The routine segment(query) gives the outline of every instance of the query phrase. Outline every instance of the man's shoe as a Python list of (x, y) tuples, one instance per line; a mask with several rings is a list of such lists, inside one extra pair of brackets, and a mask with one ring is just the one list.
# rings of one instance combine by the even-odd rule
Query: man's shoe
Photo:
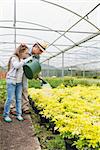
[(15, 116), (16, 116), (16, 111), (11, 110), (10, 113), (11, 114)]
[(26, 114), (31, 114), (30, 110), (23, 110), (23, 113)]
[(16, 118), (20, 121), (23, 121), (24, 120), (22, 116), (20, 115), (19, 114)]
[(7, 117), (4, 117), (4, 121), (7, 122), (12, 122), (12, 120), (9, 116), (5, 116)]

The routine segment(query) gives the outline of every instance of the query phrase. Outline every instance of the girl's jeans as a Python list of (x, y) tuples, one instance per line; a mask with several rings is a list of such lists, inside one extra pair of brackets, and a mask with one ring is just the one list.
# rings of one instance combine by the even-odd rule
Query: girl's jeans
[(16, 85), (15, 85), (11, 83), (7, 83), (7, 97), (4, 108), (4, 114), (3, 115), (4, 117), (9, 116), (10, 108), (11, 103), (14, 97), (15, 97), (16, 103), (16, 115), (21, 115), (22, 113), (21, 107), (22, 95), (22, 83), (16, 83)]

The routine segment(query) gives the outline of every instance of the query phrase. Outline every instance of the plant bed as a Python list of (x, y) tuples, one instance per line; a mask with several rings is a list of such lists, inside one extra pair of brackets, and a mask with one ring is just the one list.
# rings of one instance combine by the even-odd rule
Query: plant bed
[(41, 120), (39, 115), (35, 113), (33, 109), (31, 108), (30, 107), (31, 111), (31, 115), (32, 121), (35, 131), (35, 135), (38, 137), (40, 144), (42, 150), (66, 150), (65, 143), (63, 139), (60, 135), (54, 135), (51, 131), (46, 128), (48, 125), (47, 123), (42, 123), (41, 125)]
[(43, 110), (39, 110), (35, 105), (35, 102), (29, 97), (28, 96), (29, 102), (33, 110), (37, 115), (38, 113), (38, 115), (40, 119), (40, 124), (42, 125), (46, 125), (44, 126), (48, 129), (46, 130), (51, 130), (53, 134), (59, 134), (59, 131), (58, 131), (54, 129), (55, 125), (54, 122), (52, 122), (50, 118), (47, 118), (40, 114), (39, 112)]
[(0, 80), (0, 117), (2, 117), (2, 115), (4, 108), (4, 103), (6, 99), (6, 84), (5, 80)]
[[(100, 144), (100, 128), (99, 124), (100, 122), (99, 118), (100, 112), (99, 113), (100, 95), (100, 88), (96, 86), (86, 87), (80, 86), (64, 88), (62, 85), (61, 88), (45, 90), (39, 89), (35, 90), (30, 89), (29, 94), (30, 92), (30, 94), (34, 100), (35, 105), (38, 110), (40, 110), (39, 114), (40, 114), (44, 117), (49, 118), (51, 122), (54, 122), (55, 126), (54, 125), (54, 130), (58, 130), (63, 137), (64, 138), (68, 139), (67, 142), (70, 138), (73, 141), (72, 146), (77, 146), (75, 147), (79, 150), (99, 150)], [(75, 138), (74, 142), (73, 138)]]
[[(44, 144), (40, 146), (42, 147), (46, 147), (44, 146), (45, 144), (45, 142), (43, 143), (41, 143), (42, 141), (41, 140), (41, 136), (37, 134), (41, 132), (41, 130), (41, 128), (43, 129), (44, 127), (46, 133), (47, 132), (48, 132), (52, 135), (50, 135), (45, 138), (46, 142), (46, 146), (47, 144), (50, 146), (50, 144), (47, 143), (49, 142), (50, 143), (52, 144), (52, 147), (47, 150), (53, 150), (58, 147), (58, 149), (55, 149), (56, 150), (63, 150), (63, 149), (68, 150), (79, 150), (74, 146), (71, 145), (73, 144), (72, 140), (66, 139), (67, 138), (62, 138), (62, 136), (60, 136), (60, 132), (59, 131), (54, 129), (55, 127), (55, 125), (53, 121), (52, 123), (50, 119), (46, 119), (46, 117), (43, 117), (40, 113), (39, 115), (40, 110), (38, 110), (38, 109), (35, 105), (34, 101), (30, 98), (29, 97), (30, 104), (32, 108), (31, 111), (31, 116), (33, 121), (33, 115), (37, 116), (35, 115), (37, 115), (38, 121), (39, 124), (37, 125), (38, 127), (39, 128), (37, 129), (36, 125), (36, 121), (35, 124), (36, 132), (37, 132), (36, 134), (37, 135), (40, 142), (41, 144)], [(61, 144), (59, 148), (59, 145), (60, 144), (62, 143), (63, 143), (63, 145), (62, 149), (61, 148)], [(60, 143), (59, 141), (59, 140), (63, 141)], [(59, 144), (58, 142), (57, 144), (57, 140), (58, 140)], [(40, 131), (38, 131), (38, 133), (37, 130), (39, 130), (40, 130)]]
[(6, 97), (6, 84), (5, 80), (0, 80), (0, 104), (4, 104)]

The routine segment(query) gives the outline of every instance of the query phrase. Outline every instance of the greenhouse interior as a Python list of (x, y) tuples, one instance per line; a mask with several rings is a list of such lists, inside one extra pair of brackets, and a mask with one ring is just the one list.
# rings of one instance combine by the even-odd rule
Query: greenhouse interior
[[(0, 0), (0, 150), (100, 150), (100, 0)], [(11, 67), (14, 67), (13, 63), (16, 51), (17, 62), (21, 64), (20, 69), (15, 67), (16, 73), (15, 71), (15, 76), (9, 76), (14, 70), (10, 71)], [(28, 51), (27, 53), (29, 57), (25, 58), (23, 53), (17, 53), (20, 46), (24, 45)], [(41, 52), (36, 54), (42, 54), (38, 55), (39, 61), (35, 60), (32, 51), (36, 45)], [(21, 97), (19, 107), (18, 106), (18, 92)], [(14, 99), (16, 99), (16, 106), (10, 102)], [(42, 41), (47, 44), (46, 48), (41, 45)], [(17, 78), (18, 74), (17, 70), (23, 76)], [(16, 86), (21, 82), (21, 90)], [(16, 89), (13, 93), (13, 88), (10, 89), (11, 84)], [(28, 110), (28, 116), (25, 111), (26, 106)], [(24, 73), (26, 77), (26, 83), (24, 80)], [(8, 64), (12, 62), (12, 66)], [(11, 93), (16, 94), (11, 96)], [(7, 104), (8, 100), (10, 104)], [(13, 108), (17, 108), (14, 111)], [(19, 111), (21, 115), (18, 115)]]
[(42, 54), (40, 59), (42, 66), (42, 72), (43, 76), (68, 76), (79, 75), (84, 76), (88, 75), (95, 76), (99, 74), (100, 70), (100, 51), (99, 53), (100, 45), (100, 23), (99, 19), (100, 9), (100, 5), (99, 0), (92, 1), (80, 0), (73, 1), (63, 0), (52, 0), (48, 1), (44, 0), (37, 0), (32, 1), (32, 0), (27, 1), (21, 0), (13, 1), (11, 0), (7, 1), (0, 0), (1, 7), (0, 14), (0, 67), (4, 70), (7, 65), (8, 59), (12, 54), (17, 46), (21, 43), (27, 43), (28, 47), (32, 47), (33, 43), (37, 41), (41, 41), (42, 40), (48, 42), (48, 47), (45, 53)]

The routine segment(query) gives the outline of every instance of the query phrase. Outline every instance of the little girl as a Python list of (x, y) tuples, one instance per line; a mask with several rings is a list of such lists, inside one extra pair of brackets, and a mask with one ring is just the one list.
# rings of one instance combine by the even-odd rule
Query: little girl
[[(5, 103), (3, 117), (4, 115), (4, 119), (6, 122), (10, 122), (13, 120), (9, 117), (10, 107), (11, 103), (13, 99), (13, 97), (15, 97), (16, 103), (16, 115), (18, 120), (21, 121), (23, 120), (21, 107), (22, 93), (22, 85), (23, 69), (23, 65), (29, 61), (30, 60), (32, 60), (32, 56), (31, 56), (27, 58), (28, 54), (28, 47), (26, 45), (22, 45), (22, 43), (16, 50), (16, 51), (9, 60), (8, 65), (8, 71), (6, 76), (7, 90), (7, 98)], [(25, 59), (26, 58), (28, 59)]]

